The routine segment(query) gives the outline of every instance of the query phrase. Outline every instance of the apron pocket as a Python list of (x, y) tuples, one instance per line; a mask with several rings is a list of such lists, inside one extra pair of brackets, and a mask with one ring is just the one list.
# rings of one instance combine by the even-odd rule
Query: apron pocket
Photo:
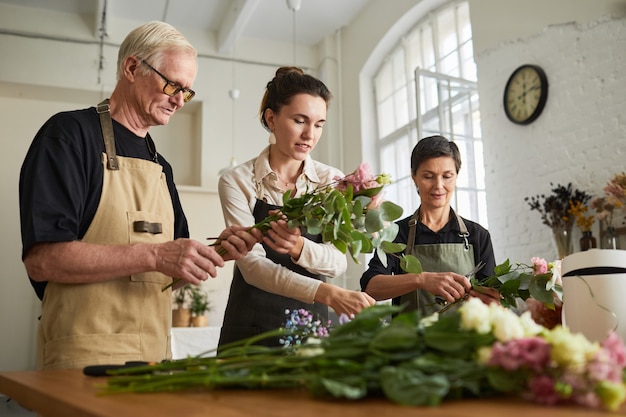
[[(127, 213), (129, 244), (144, 243), (163, 243), (171, 240), (173, 235), (172, 225), (167, 222), (164, 217), (154, 213), (143, 211), (131, 211)], [(172, 282), (172, 278), (158, 272), (146, 272), (137, 274), (131, 275), (131, 280), (141, 282), (150, 282), (165, 286)], [(154, 225), (160, 225), (160, 229), (163, 233), (152, 233), (149, 231), (159, 229)], [(138, 225), (146, 225), (146, 227), (138, 227)]]
[(79, 368), (90, 365), (109, 364), (122, 364), (128, 361), (141, 360), (140, 336), (135, 334), (86, 334), (66, 337), (46, 342), (44, 348), (43, 368)]

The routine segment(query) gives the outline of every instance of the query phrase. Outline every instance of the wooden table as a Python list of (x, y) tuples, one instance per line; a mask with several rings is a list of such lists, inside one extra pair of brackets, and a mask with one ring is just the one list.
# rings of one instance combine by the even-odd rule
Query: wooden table
[(384, 399), (369, 399), (358, 401), (338, 400), (328, 401), (312, 399), (305, 390), (222, 390), (198, 392), (98, 395), (98, 387), (106, 382), (105, 378), (87, 377), (79, 370), (47, 370), (40, 371), (0, 372), (0, 392), (15, 400), (23, 406), (45, 417), (142, 417), (179, 416), (192, 417), (196, 416), (237, 417), (245, 416), (264, 417), (328, 417), (332, 416), (351, 417), (373, 416), (378, 417), (503, 417), (525, 416), (540, 417), (554, 417), (626, 415), (626, 407), (617, 413), (609, 414), (602, 411), (571, 407), (544, 407), (512, 398), (503, 398), (457, 401), (448, 402), (438, 407), (408, 407), (396, 405)]

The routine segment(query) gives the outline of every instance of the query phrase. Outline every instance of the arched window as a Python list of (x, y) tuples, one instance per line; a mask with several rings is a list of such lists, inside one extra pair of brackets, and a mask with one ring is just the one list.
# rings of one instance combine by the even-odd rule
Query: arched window
[(429, 13), (405, 36), (386, 58), (374, 77), (374, 91), (378, 132), (376, 146), (381, 171), (392, 174), (395, 183), (387, 188), (386, 198), (403, 206), (406, 215), (416, 210), (419, 205), (419, 199), (410, 176), (410, 154), (418, 139), (427, 136), (440, 134), (455, 142), (460, 149), (463, 163), (457, 183), (457, 189), (451, 202), (453, 207), (463, 216), (487, 226), (487, 217), (483, 157), (478, 96), (476, 84), (476, 66), (474, 60), (471, 28), (468, 2), (456, 1)]

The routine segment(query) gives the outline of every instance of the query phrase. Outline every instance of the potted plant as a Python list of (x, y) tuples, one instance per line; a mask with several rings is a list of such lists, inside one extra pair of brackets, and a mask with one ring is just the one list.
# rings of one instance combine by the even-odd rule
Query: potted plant
[(174, 292), (174, 303), (176, 308), (172, 310), (172, 327), (189, 327), (191, 322), (191, 313), (189, 307), (192, 298), (193, 288), (191, 285), (186, 285)]
[(208, 299), (208, 295), (204, 292), (198, 287), (193, 287), (191, 293), (191, 300), (189, 306), (190, 311), (192, 316), (191, 321), (193, 327), (204, 327), (208, 325), (208, 316), (204, 314), (210, 310), (210, 304)]

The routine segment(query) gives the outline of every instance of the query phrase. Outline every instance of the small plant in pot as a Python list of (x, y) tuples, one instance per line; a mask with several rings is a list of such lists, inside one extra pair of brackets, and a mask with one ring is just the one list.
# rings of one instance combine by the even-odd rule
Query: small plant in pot
[(191, 300), (189, 306), (192, 315), (191, 322), (193, 327), (204, 327), (208, 325), (208, 316), (204, 314), (210, 310), (210, 304), (208, 299), (208, 295), (204, 292), (198, 287), (193, 287), (191, 294)]
[(172, 327), (189, 327), (191, 323), (191, 312), (189, 306), (192, 300), (193, 288), (191, 285), (187, 285), (182, 287), (174, 292), (174, 304), (176, 308), (172, 310)]

